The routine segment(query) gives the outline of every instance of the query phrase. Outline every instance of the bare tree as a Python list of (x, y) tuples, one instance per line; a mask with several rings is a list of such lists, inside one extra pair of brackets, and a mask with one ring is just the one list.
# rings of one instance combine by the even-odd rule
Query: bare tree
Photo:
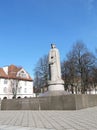
[(65, 85), (65, 89), (72, 92), (72, 94), (74, 94), (75, 80), (76, 73), (75, 69), (76, 71), (75, 64), (75, 60), (72, 54), (70, 52), (67, 56), (67, 60), (62, 63), (62, 77), (64, 81)]
[(86, 89), (87, 91), (89, 80), (91, 69), (95, 62), (95, 56), (90, 52), (89, 52), (84, 43), (80, 42), (78, 42), (74, 45), (73, 50), (73, 52), (75, 56), (76, 62), (75, 63), (77, 72), (80, 77), (81, 81), (81, 87), (82, 93), (85, 93)]
[(94, 85), (95, 91), (96, 93), (97, 85), (97, 48), (96, 50), (96, 54), (95, 58), (96, 56), (95, 60), (96, 58), (95, 62), (96, 61), (94, 66), (92, 68), (91, 78), (92, 80), (91, 79), (92, 85), (93, 87)]
[(94, 86), (95, 90), (96, 93), (97, 81), (97, 66), (94, 66), (92, 69), (92, 75), (91, 73), (92, 81), (92, 85)]
[[(95, 62), (95, 56), (90, 52), (89, 52), (84, 43), (80, 42), (76, 42), (78, 43), (74, 44), (73, 48), (71, 50), (68, 54), (67, 56), (67, 60), (66, 60), (64, 65), (66, 65), (63, 67), (66, 67), (65, 71), (66, 69), (69, 70), (65, 72), (68, 72), (68, 78), (70, 84), (71, 82), (71, 86), (74, 87), (75, 83), (76, 81), (77, 83), (77, 79), (80, 78), (81, 90), (82, 93), (85, 93), (88, 87), (90, 74), (91, 72), (91, 70)], [(73, 90), (73, 88), (71, 89)], [(73, 91), (71, 92), (73, 93)]]
[(43, 88), (48, 86), (48, 73), (49, 75), (48, 70), (48, 56), (46, 55), (44, 56), (43, 57), (38, 60), (40, 61), (38, 61), (34, 71), (35, 72), (34, 75), (35, 79), (34, 77), (34, 86), (39, 89), (39, 88)]
[(19, 83), (19, 79), (11, 79), (11, 84), (10, 85), (12, 90), (13, 98), (16, 98), (17, 94), (18, 87)]

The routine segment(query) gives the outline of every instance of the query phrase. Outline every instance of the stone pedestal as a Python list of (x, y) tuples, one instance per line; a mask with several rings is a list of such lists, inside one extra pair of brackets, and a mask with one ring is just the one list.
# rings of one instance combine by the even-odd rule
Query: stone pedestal
[(48, 90), (49, 91), (64, 91), (64, 86), (61, 84), (57, 84), (55, 85), (49, 85)]
[(48, 91), (64, 91), (64, 84), (63, 80), (59, 79), (61, 80), (55, 81), (48, 81), (48, 82), (49, 87), (48, 85)]

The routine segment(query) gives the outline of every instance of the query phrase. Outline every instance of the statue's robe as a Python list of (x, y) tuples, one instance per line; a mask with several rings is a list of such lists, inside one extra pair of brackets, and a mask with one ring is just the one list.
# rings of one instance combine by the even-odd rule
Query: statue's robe
[(61, 70), (60, 61), (60, 57), (59, 52), (57, 48), (51, 48), (50, 52), (49, 53), (49, 80), (54, 81), (58, 81), (56, 80), (61, 79)]

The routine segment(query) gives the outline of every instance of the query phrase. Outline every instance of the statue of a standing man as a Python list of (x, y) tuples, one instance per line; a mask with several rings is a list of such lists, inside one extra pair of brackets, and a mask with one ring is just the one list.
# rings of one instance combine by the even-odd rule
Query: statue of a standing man
[(57, 79), (61, 79), (61, 72), (60, 59), (59, 52), (55, 45), (56, 44), (51, 44), (51, 49), (49, 53), (49, 73), (50, 77), (49, 75), (49, 80), (54, 81), (59, 80)]
[(49, 86), (49, 90), (52, 90), (50, 91), (55, 90), (64, 90), (64, 86), (63, 85), (64, 83), (62, 79), (61, 78), (61, 68), (60, 61), (60, 57), (58, 49), (57, 49), (55, 44), (51, 44), (51, 48), (49, 54), (48, 58), (49, 57), (48, 61), (49, 65), (49, 81), (48, 82)]

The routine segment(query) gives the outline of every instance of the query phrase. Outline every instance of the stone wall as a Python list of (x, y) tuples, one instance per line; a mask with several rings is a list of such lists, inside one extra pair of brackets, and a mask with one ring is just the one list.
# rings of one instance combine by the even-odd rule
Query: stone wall
[(77, 110), (90, 107), (97, 106), (97, 93), (95, 96), (94, 94), (92, 95), (86, 94), (88, 95), (75, 95), (75, 98), (76, 102), (75, 100), (76, 104), (76, 108)]
[(2, 100), (1, 107), (2, 110), (76, 110), (85, 108), (90, 107), (96, 106), (97, 104), (97, 95), (60, 95), (62, 96), (58, 96), (42, 97), (35, 98), (19, 99), (6, 99)]
[(0, 99), (0, 111), (1, 109), (1, 97)]

